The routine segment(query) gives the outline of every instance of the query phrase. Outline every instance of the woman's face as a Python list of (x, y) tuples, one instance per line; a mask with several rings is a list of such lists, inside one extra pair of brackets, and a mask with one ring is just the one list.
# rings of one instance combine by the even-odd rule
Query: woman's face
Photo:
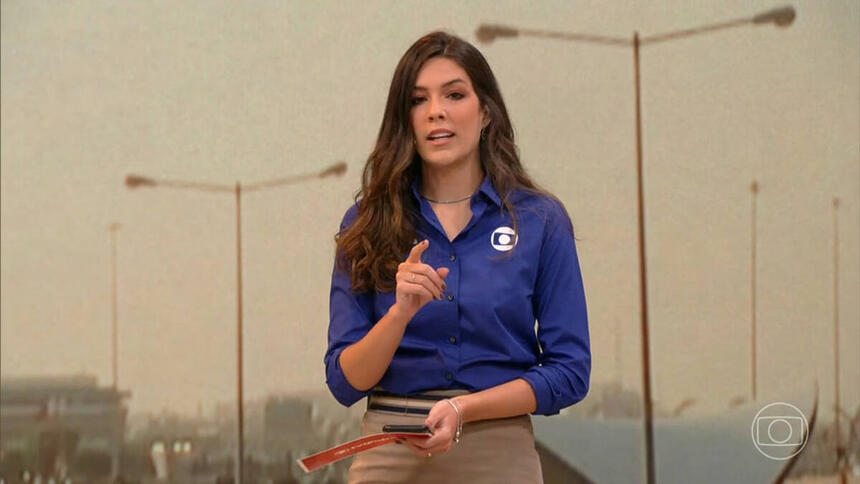
[(442, 57), (434, 57), (425, 62), (418, 74), (411, 98), (411, 120), (416, 142), (416, 149), (425, 163), (440, 167), (463, 163), (480, 162), (478, 148), (481, 130), (488, 120), (481, 106), (468, 75), (455, 61)]

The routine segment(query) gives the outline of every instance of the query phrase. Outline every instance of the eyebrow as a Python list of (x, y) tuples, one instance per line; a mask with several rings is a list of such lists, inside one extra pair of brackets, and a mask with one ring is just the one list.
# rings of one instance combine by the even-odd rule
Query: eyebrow
[[(466, 84), (464, 80), (459, 78), (456, 78), (445, 83), (440, 87), (444, 88), (458, 82)], [(415, 90), (422, 90), (426, 92), (427, 88), (423, 86), (416, 86), (412, 89)]]

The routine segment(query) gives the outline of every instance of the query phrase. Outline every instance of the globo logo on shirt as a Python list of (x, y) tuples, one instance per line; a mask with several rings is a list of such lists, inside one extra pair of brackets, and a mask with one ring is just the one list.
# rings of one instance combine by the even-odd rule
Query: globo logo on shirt
[(504, 252), (512, 249), (517, 244), (518, 237), (512, 228), (505, 226), (501, 226), (494, 231), (491, 235), (491, 243), (494, 249)]

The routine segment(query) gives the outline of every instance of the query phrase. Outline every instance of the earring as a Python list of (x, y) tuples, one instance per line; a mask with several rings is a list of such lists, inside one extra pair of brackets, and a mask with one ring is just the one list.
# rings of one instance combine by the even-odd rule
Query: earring
[(485, 128), (482, 128), (481, 133), (481, 140), (485, 140), (486, 138), (486, 133)]

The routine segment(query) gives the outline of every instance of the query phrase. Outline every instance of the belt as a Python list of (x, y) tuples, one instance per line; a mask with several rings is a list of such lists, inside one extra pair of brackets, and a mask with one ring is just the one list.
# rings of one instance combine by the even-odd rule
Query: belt
[(439, 401), (458, 395), (469, 393), (464, 390), (432, 391), (431, 392), (406, 395), (401, 395), (379, 390), (373, 390), (369, 396), (367, 402), (367, 409), (393, 412), (403, 414), (412, 414), (427, 415), (432, 407)]

